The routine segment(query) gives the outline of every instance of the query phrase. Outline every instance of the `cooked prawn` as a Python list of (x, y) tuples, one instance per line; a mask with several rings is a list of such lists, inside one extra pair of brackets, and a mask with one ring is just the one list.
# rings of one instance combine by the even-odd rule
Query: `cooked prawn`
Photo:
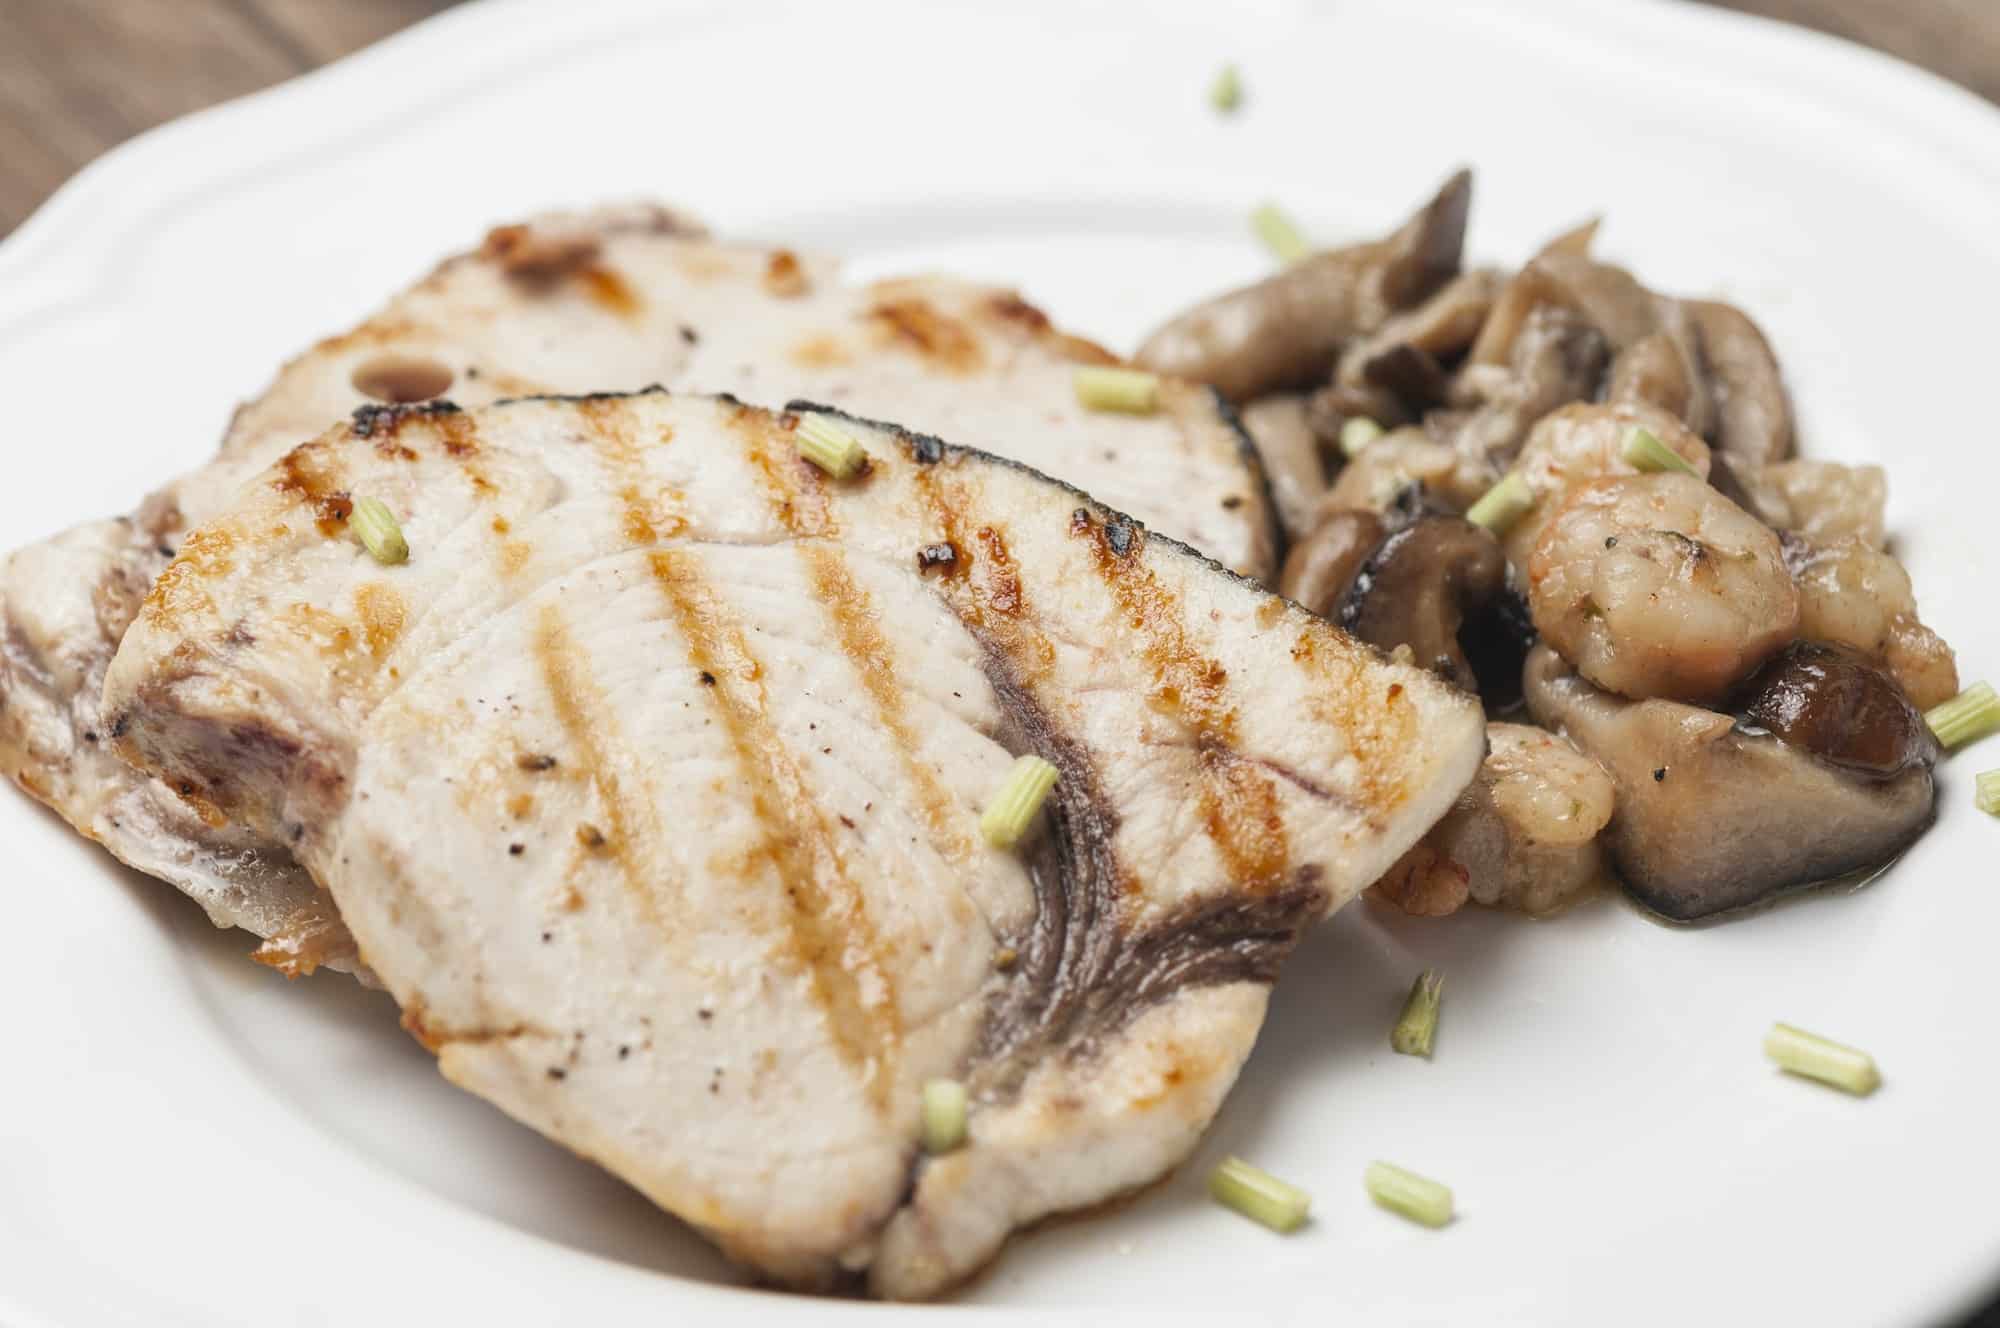
[(1635, 699), (1663, 697), (1699, 703), (1713, 702), (1798, 633), (1800, 599), (1775, 533), (1698, 478), (1677, 472), (1602, 479), (1576, 490), (1550, 520), (1528, 562), (1530, 612), (1541, 635), (1592, 682)]

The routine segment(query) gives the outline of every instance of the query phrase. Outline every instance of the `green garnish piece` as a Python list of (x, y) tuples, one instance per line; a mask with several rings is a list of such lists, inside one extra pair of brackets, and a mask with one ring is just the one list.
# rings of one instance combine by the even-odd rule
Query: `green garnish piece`
[(1073, 388), (1078, 401), (1089, 410), (1112, 411), (1131, 414), (1150, 414), (1158, 410), (1160, 381), (1157, 375), (1142, 370), (1097, 366), (1078, 366), (1073, 371)]
[(1391, 1033), (1391, 1048), (1399, 1054), (1431, 1057), (1438, 1020), (1443, 976), (1434, 969), (1425, 969), (1415, 981), (1400, 1016)]
[(410, 552), (407, 541), (394, 515), (384, 503), (372, 497), (362, 497), (355, 502), (348, 522), (364, 547), (379, 564), (392, 565), (407, 562)]
[(1466, 513), (1466, 519), (1487, 529), (1496, 536), (1503, 534), (1535, 506), (1536, 497), (1520, 474), (1510, 472), (1484, 494)]
[(1356, 416), (1345, 421), (1340, 431), (1339, 444), (1342, 452), (1349, 459), (1355, 458), (1367, 446), (1383, 435), (1384, 431), (1381, 425), (1371, 418), (1364, 416)]
[(1831, 1085), (1857, 1096), (1867, 1096), (1880, 1085), (1880, 1073), (1868, 1053), (1829, 1040), (1781, 1022), (1774, 1024), (1764, 1041), (1765, 1054), (1786, 1071)]
[(1226, 1157), (1209, 1175), (1208, 1186), (1211, 1196), (1225, 1206), (1277, 1232), (1290, 1233), (1306, 1222), (1311, 1202), (1309, 1193), (1278, 1178), (1238, 1157)]
[(1975, 805), (1982, 811), (1990, 815), (2000, 816), (2000, 769), (1981, 773), (1975, 778)]
[(1643, 427), (1634, 427), (1628, 435), (1622, 450), (1623, 458), (1639, 471), (1649, 473), (1676, 472), (1699, 477), (1699, 473), (1688, 461), (1666, 445), (1655, 435)]
[(1243, 95), (1242, 81), (1237, 66), (1232, 63), (1224, 65), (1218, 72), (1210, 88), (1209, 96), (1210, 104), (1217, 112), (1225, 114), (1232, 112), (1240, 106)]
[(949, 1079), (933, 1079), (925, 1082), (922, 1091), (922, 1141), (925, 1152), (935, 1155), (949, 1152), (963, 1145), (967, 1134), (968, 1096), (965, 1085), (960, 1081)]
[(1268, 202), (1256, 208), (1251, 215), (1252, 226), (1260, 239), (1277, 259), (1288, 264), (1306, 256), (1310, 251), (1310, 246), (1294, 222), (1273, 203)]
[(1017, 759), (1002, 784), (981, 815), (980, 828), (987, 841), (996, 848), (1009, 849), (1019, 842), (1056, 782), (1058, 773), (1056, 767), (1039, 756), (1027, 753)]
[(1957, 696), (1934, 707), (1925, 714), (1925, 720), (1942, 746), (1949, 751), (2000, 729), (2000, 698), (1989, 683), (1981, 681), (1965, 689)]
[(1452, 1191), (1445, 1185), (1385, 1162), (1370, 1163), (1364, 1173), (1364, 1187), (1376, 1203), (1422, 1224), (1434, 1228), (1445, 1226), (1453, 1218), (1454, 1204)]
[(797, 446), (803, 457), (835, 479), (846, 479), (857, 473), (867, 461), (866, 452), (858, 438), (829, 417), (816, 413), (807, 413), (800, 417), (796, 430)]

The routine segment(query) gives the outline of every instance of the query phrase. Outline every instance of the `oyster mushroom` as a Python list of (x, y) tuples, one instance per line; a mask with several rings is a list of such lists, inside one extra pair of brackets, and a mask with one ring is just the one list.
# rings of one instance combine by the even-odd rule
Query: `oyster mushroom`
[(1396, 314), (1341, 355), (1333, 386), (1351, 389), (1373, 387), (1388, 390), (1419, 409), (1441, 400), (1449, 382), (1441, 363), (1467, 351), (1489, 315), (1502, 281), (1492, 270), (1472, 270), (1456, 276), (1419, 306)]
[(1577, 313), (1549, 305), (1531, 310), (1509, 347), (1508, 358), (1500, 364), (1473, 363), (1461, 369), (1451, 391), (1454, 409), (1430, 412), (1423, 424), (1433, 438), (1452, 447), (1460, 456), (1465, 469), (1480, 476), (1473, 496), (1498, 479), (1520, 448), (1534, 422), (1558, 407), (1593, 396), (1607, 361), (1607, 341)]
[(1676, 921), (1707, 917), (1893, 859), (1929, 825), (1934, 810), (1937, 746), (1919, 714), (1892, 680), (1854, 653), (1814, 642), (1792, 644), (1749, 681), (1738, 698), (1736, 715), (1665, 700), (1630, 701), (1591, 685), (1545, 645), (1533, 650), (1524, 671), (1525, 700), (1537, 721), (1562, 733), (1606, 768), (1617, 787), (1617, 810), (1608, 832), (1613, 860), (1630, 894), (1645, 906)]
[(1291, 548), (1283, 567), (1279, 585), (1280, 593), (1314, 612), (1327, 617), (1335, 615), (1362, 566), (1386, 538), (1391, 525), (1378, 512), (1360, 508), (1323, 508), (1309, 532)]
[(1352, 635), (1386, 650), (1408, 645), (1417, 662), (1469, 691), (1477, 691), (1498, 706), (1519, 696), (1516, 681), (1531, 635), (1524, 606), (1507, 585), (1507, 563), (1492, 533), (1455, 516), (1427, 514), (1388, 534), (1362, 563), (1340, 603), (1335, 620)]
[(1476, 778), (1436, 826), (1371, 888), (1373, 894), (1409, 914), (1441, 917), (1470, 902), (1537, 915), (1547, 914), (1593, 892), (1610, 878), (1601, 835), (1614, 811), (1614, 785), (1599, 765), (1560, 736), (1532, 726), (1499, 722), (1488, 724), (1489, 752)]
[(1774, 353), (1759, 328), (1745, 313), (1731, 305), (1714, 301), (1689, 301), (1685, 306), (1699, 332), (1717, 406), (1712, 441), (1732, 467), (1762, 466), (1785, 460), (1792, 453), (1794, 438), (1793, 415)]
[(1299, 394), (1274, 394), (1250, 403), (1240, 413), (1241, 422), (1260, 455), (1286, 539), (1298, 541), (1311, 530), (1317, 503), (1327, 490), (1328, 476), (1320, 445), (1309, 416), (1306, 397)]
[(1207, 300), (1168, 321), (1145, 340), (1135, 358), (1138, 365), (1157, 372), (1209, 383), (1233, 400), (1245, 401), (1283, 387), (1301, 385), (1326, 376), (1343, 345), (1380, 326), (1395, 312), (1424, 300), (1457, 273), (1471, 195), (1471, 174), (1461, 169), (1436, 196), (1387, 239), (1313, 254), (1254, 284)]

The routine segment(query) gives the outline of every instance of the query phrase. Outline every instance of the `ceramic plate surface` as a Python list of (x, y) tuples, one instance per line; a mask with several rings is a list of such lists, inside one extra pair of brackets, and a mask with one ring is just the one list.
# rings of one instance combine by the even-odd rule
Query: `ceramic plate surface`
[[(2000, 284), (2000, 117), (1967, 95), (1852, 47), (1690, 6), (1656, 4), (1236, 3), (535, 3), (513, 0), (457, 10), (323, 72), (152, 133), (90, 167), (0, 248), (0, 546), (113, 512), (210, 452), (235, 401), (259, 391), (281, 358), (348, 324), (490, 224), (548, 207), (651, 195), (687, 205), (725, 234), (843, 252), (859, 277), (928, 267), (1015, 283), (1066, 325), (1121, 347), (1189, 299), (1265, 270), (1244, 216), (1276, 196), (1323, 239), (1377, 232), (1463, 162), (1480, 172), (1470, 248), (1478, 259), (1516, 263), (1558, 228), (1602, 212), (1602, 249), (1666, 290), (1725, 293), (1764, 321), (1789, 372), (1809, 455), (1889, 465), (1892, 526), (1932, 623), (1957, 646), (1966, 678), (2000, 674), (1992, 303)], [(1330, 1322), (1875, 1324), (1939, 1318), (1976, 1301), (2000, 1266), (1991, 1017), (2000, 1006), (2000, 826), (1972, 808), (1972, 771), (2000, 763), (2000, 740), (1949, 763), (1937, 828), (1876, 886), (1701, 930), (1668, 930), (1611, 901), (1539, 925), (1480, 913), (1426, 925), (1354, 906), (1305, 942), (1278, 987), (1264, 1039), (1198, 1157), (1171, 1179), (1098, 1219), (1055, 1223), (1019, 1239), (958, 1304), (1101, 1315), (1151, 1304)], [(121, 871), (22, 796), (0, 798), (8, 924), (0, 1103), (0, 1319), (14, 1325), (680, 1322), (737, 1314), (775, 1325), (883, 1311), (747, 1290), (707, 1247), (617, 1183), (444, 1084), (384, 999), (335, 976), (287, 985), (165, 887)], [(1244, 1153), (1315, 1191), (1313, 1225), (1285, 1240), (1210, 1206), (1200, 1180), (1222, 1152)], [(1863, 1102), (1772, 1073), (1758, 1042), (1782, 1018), (1872, 1049), (1887, 1083)], [(1359, 1176), (1379, 1156), (1451, 1182), (1462, 1217), (1435, 1234), (1373, 1210)], [(1392, 1056), (1385, 1035), (1413, 973), (1433, 964), (1450, 974), (1435, 1062)], [(1204, 100), (1223, 60), (1243, 67), (1248, 104), (1225, 121)]]

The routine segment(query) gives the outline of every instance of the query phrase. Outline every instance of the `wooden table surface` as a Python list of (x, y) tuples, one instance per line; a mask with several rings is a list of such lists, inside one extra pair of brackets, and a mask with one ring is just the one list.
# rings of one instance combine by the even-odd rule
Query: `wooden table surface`
[[(0, 235), (6, 234), (80, 166), (126, 138), (166, 119), (281, 81), (378, 39), (449, 5), (454, 0), (0, 0)], [(1710, 0), (1730, 7), (1813, 26), (1897, 54), (2000, 102), (2000, 0)]]

